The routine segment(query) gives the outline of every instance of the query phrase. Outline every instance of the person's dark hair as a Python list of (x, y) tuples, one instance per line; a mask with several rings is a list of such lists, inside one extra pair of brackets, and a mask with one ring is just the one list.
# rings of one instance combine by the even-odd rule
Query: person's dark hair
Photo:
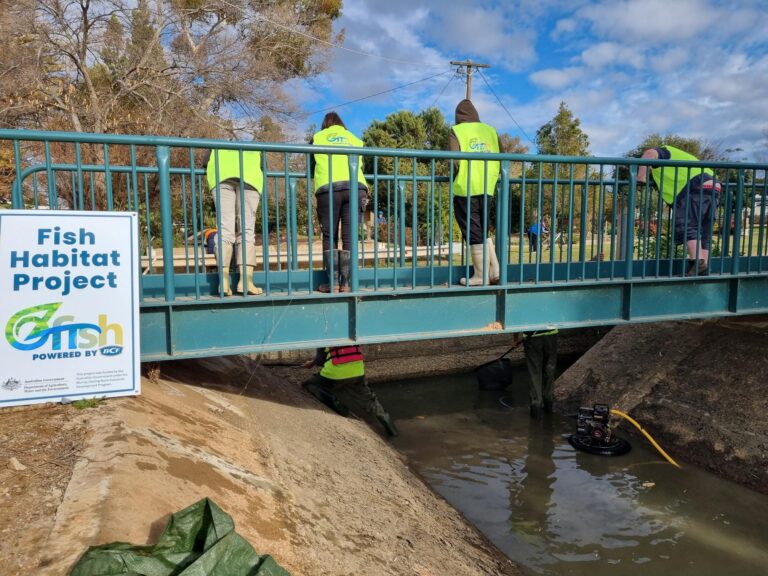
[(338, 114), (334, 111), (333, 111), (326, 114), (324, 118), (321, 127), (322, 131), (323, 130), (336, 125), (340, 126), (346, 129), (346, 127), (344, 123)]

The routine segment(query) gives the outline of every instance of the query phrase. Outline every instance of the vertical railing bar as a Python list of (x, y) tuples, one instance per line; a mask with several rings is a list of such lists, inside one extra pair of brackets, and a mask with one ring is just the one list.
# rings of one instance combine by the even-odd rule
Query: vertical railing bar
[(186, 175), (182, 174), (180, 176), (181, 184), (182, 206), (182, 217), (183, 227), (182, 240), (184, 248), (185, 262), (185, 273), (189, 274), (190, 269), (189, 262), (189, 252), (188, 229), (187, 199), (186, 186)]
[(219, 299), (224, 299), (224, 292), (222, 280), (225, 268), (229, 270), (231, 262), (223, 263), (223, 246), (224, 240), (222, 226), (222, 213), (220, 182), (221, 175), (220, 168), (220, 156), (218, 147), (212, 150), (214, 165), (214, 188), (212, 191), (214, 195), (214, 200), (216, 208), (216, 226), (217, 232), (216, 253), (217, 268), (219, 280), (218, 284), (219, 290)]
[(510, 213), (510, 188), (509, 184), (510, 166), (510, 160), (502, 160), (500, 164), (501, 186), (499, 194), (499, 198), (496, 204), (497, 215), (499, 216), (498, 221), (496, 239), (496, 247), (499, 258), (499, 286), (506, 286), (508, 278)]
[(110, 166), (109, 147), (105, 142), (103, 146), (104, 158), (105, 186), (106, 191), (107, 209), (109, 212), (114, 210), (112, 182)]
[(373, 200), (374, 222), (373, 239), (374, 237), (373, 256), (373, 287), (374, 291), (378, 291), (379, 287), (379, 202), (379, 189), (378, 166), (378, 156), (373, 156), (373, 163), (372, 186)]
[(412, 253), (411, 276), (411, 289), (415, 290), (417, 286), (416, 276), (416, 272), (418, 257), (419, 240), (418, 227), (418, 195), (416, 175), (417, 166), (415, 156), (412, 160), (412, 216), (411, 220), (412, 236)]
[(50, 149), (50, 143), (47, 139), (44, 144), (44, 148), (46, 168), (47, 182), (49, 201), (49, 206), (53, 209), (58, 209), (58, 195), (56, 185), (56, 178), (52, 168), (52, 165)]
[(527, 186), (526, 177), (527, 170), (525, 164), (521, 162), (521, 184), (520, 207), (520, 223), (518, 238), (519, 252), (518, 256), (519, 264), (519, 283), (521, 286), (524, 282), (524, 267), (525, 263), (524, 256), (525, 233), (526, 213), (526, 190)]
[(78, 195), (78, 206), (79, 210), (85, 210), (84, 199), (84, 185), (81, 155), (81, 143), (76, 141), (75, 146), (76, 170), (76, 179)]
[(454, 256), (453, 252), (454, 244), (453, 240), (454, 236), (454, 217), (453, 194), (454, 184), (453, 180), (454, 168), (454, 158), (449, 158), (448, 183), (448, 198), (447, 196), (449, 214), (448, 225), (449, 229), (448, 242), (448, 285), (450, 286), (453, 278)]
[(307, 241), (308, 263), (308, 291), (311, 293), (314, 289), (313, 275), (314, 257), (313, 249), (314, 223), (313, 204), (312, 200), (314, 183), (311, 171), (311, 154), (307, 153), (305, 156), (305, 172), (307, 185), (306, 190), (307, 214)]
[[(582, 187), (582, 195), (581, 206), (582, 206), (580, 222), (580, 237), (579, 242), (581, 258), (581, 278), (583, 282), (586, 278), (587, 246), (586, 241), (588, 216), (589, 202), (588, 196), (589, 192), (589, 165), (585, 163), (584, 181)], [(567, 240), (569, 244), (569, 249), (572, 245), (571, 238), (570, 234)], [(569, 269), (570, 267), (570, 257), (569, 259)]]
[[(198, 231), (197, 212), (197, 191), (195, 169), (194, 149), (189, 147), (190, 169), (190, 192), (191, 216), (193, 232), (193, 244), (194, 280), (195, 300), (200, 300), (200, 278), (199, 257), (200, 255), (198, 241), (198, 235), (202, 229)], [(205, 249), (204, 245), (205, 243), (203, 237), (203, 246), (202, 253), (204, 254)], [(205, 272), (205, 267), (203, 266), (203, 275)]]
[[(269, 216), (268, 207), (269, 197), (267, 161), (267, 151), (261, 150), (259, 156), (262, 171), (261, 196), (260, 203), (262, 207), (261, 213), (262, 235), (262, 265), (264, 272), (264, 292), (267, 296), (271, 294), (271, 284), (269, 244)], [(253, 240), (255, 243), (255, 236)]]
[(157, 146), (156, 151), (158, 170), (158, 180), (160, 197), (162, 249), (164, 263), (163, 267), (165, 302), (173, 302), (175, 299), (174, 266), (173, 256), (172, 215), (170, 192), (170, 150), (168, 146)]
[(358, 185), (358, 169), (360, 165), (360, 156), (356, 154), (348, 155), (348, 161), (350, 176), (350, 226), (351, 230), (350, 261), (350, 285), (353, 292), (359, 291), (359, 266), (358, 249), (360, 240), (359, 235), (359, 210), (360, 212)]

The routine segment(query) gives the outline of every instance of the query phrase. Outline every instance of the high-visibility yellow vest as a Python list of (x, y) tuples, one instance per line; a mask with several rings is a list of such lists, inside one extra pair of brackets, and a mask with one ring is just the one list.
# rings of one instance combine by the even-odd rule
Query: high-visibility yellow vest
[(237, 178), (248, 184), (259, 192), (263, 187), (263, 173), (261, 167), (261, 153), (257, 151), (242, 151), (242, 163), (243, 173), (241, 177), (240, 160), (240, 151), (227, 149), (213, 149), (207, 165), (206, 173), (208, 185), (211, 190), (219, 183), (231, 178)]
[[(651, 171), (652, 176), (662, 195), (663, 200), (668, 204), (673, 204), (676, 196), (688, 183), (691, 179), (704, 173), (714, 177), (713, 171), (708, 168), (680, 167), (667, 166), (663, 167), (654, 167)], [(670, 160), (685, 161), (698, 161), (698, 158), (684, 151), (672, 146), (661, 146), (670, 152)]]
[(324, 364), (320, 371), (320, 375), (332, 380), (341, 380), (359, 377), (364, 375), (364, 364), (362, 352), (359, 346), (341, 347), (325, 348), (326, 359)]
[[(315, 168), (313, 177), (315, 193), (320, 188), (328, 185), (332, 176), (334, 182), (350, 181), (349, 162), (347, 154), (338, 154), (330, 155), (330, 163), (328, 154), (315, 154)], [(340, 126), (332, 126), (315, 134), (313, 138), (313, 144), (323, 146), (363, 147), (363, 142), (349, 131)], [(363, 172), (362, 158), (359, 156), (358, 179), (358, 184), (367, 185)]]
[[(459, 196), (472, 196), (485, 194), (494, 195), (496, 186), (500, 171), (500, 162), (493, 160), (488, 161), (480, 160), (460, 160), (459, 169), (453, 185), (453, 194)], [(452, 128), (457, 138), (461, 152), (494, 153), (499, 153), (498, 136), (496, 130), (491, 126), (481, 122), (470, 122), (456, 125)]]

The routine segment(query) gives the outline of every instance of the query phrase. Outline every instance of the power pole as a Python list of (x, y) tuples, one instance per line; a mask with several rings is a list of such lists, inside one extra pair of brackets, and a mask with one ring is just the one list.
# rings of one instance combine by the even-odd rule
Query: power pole
[(471, 85), (472, 75), (473, 71), (472, 68), (489, 68), (491, 65), (483, 64), (473, 63), (470, 58), (465, 61), (451, 61), (450, 64), (466, 68), (466, 99), (471, 99)]

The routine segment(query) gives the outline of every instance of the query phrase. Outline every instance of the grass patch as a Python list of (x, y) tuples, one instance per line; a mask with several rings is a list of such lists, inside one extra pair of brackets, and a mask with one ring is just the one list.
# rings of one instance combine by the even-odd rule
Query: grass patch
[(77, 409), (80, 410), (91, 408), (95, 408), (99, 406), (104, 402), (104, 398), (93, 398), (89, 399), (83, 399), (77, 400), (72, 402), (72, 406)]

